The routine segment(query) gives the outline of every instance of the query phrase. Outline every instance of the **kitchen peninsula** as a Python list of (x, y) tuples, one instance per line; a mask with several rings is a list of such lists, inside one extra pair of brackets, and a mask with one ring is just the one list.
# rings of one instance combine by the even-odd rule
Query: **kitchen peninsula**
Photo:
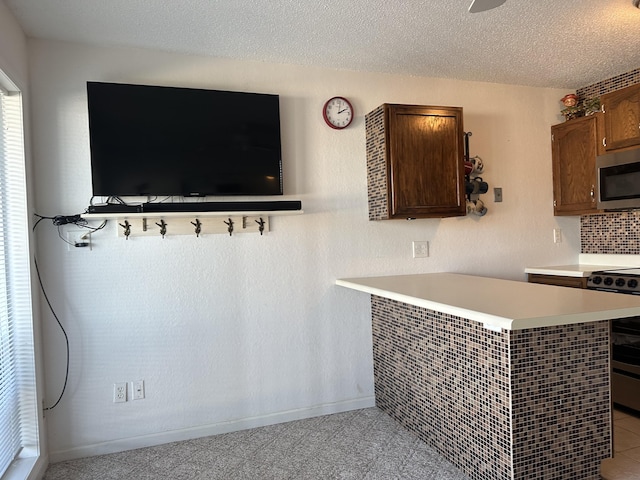
[(371, 294), (371, 304), (376, 405), (441, 453), (473, 479), (599, 479), (600, 462), (612, 455), (609, 349), (609, 319), (640, 315), (640, 297), (448, 273), (342, 279), (336, 281), (337, 285)]

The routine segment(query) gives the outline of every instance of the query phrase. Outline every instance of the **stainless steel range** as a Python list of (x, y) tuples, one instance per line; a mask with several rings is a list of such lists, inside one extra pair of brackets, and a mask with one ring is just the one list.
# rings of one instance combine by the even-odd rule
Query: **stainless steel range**
[(640, 268), (624, 269), (592, 272), (587, 281), (587, 288), (618, 293), (635, 294), (640, 295)]
[[(640, 411), (640, 316), (622, 319), (615, 319), (611, 321), (612, 359), (612, 382), (611, 386), (613, 403)], [(617, 293), (640, 295), (640, 268), (626, 269), (592, 272), (587, 281), (587, 288), (592, 289)]]

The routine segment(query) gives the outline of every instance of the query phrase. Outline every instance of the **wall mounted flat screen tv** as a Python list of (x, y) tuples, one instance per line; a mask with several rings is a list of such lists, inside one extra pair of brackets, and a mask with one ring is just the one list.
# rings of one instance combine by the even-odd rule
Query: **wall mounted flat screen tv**
[(242, 195), (279, 195), (283, 194), (280, 132), (279, 95), (170, 87), (95, 82), (87, 82), (88, 108), (93, 196), (219, 196)]

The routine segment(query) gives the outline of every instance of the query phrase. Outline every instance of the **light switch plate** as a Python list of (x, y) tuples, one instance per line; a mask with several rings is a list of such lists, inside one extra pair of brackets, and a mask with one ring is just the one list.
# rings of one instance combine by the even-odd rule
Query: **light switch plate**
[(558, 228), (557, 228), (553, 230), (554, 239), (554, 243), (562, 243), (562, 230)]

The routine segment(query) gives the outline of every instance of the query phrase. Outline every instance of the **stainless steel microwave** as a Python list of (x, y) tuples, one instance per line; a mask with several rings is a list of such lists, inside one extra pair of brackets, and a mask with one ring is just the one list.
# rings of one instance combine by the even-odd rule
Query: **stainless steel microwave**
[(598, 156), (596, 160), (598, 191), (597, 207), (600, 209), (613, 210), (640, 209), (640, 149), (635, 149)]

